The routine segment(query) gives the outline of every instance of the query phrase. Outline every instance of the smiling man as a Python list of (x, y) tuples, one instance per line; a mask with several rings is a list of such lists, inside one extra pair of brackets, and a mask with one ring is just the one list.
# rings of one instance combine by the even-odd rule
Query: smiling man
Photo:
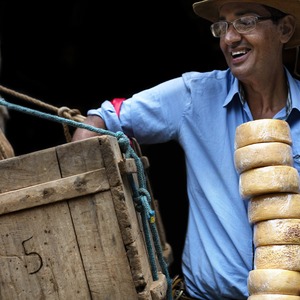
[[(252, 227), (248, 220), (247, 209), (247, 201), (242, 200), (239, 193), (239, 178), (234, 165), (234, 145), (236, 128), (243, 123), (258, 119), (278, 119), (287, 121), (290, 126), (293, 144), (294, 167), (300, 172), (299, 156), (300, 152), (300, 84), (283, 64), (283, 53), (285, 49), (300, 46), (300, 0), (206, 0), (194, 3), (193, 8), (197, 15), (212, 22), (210, 29), (212, 33), (220, 42), (220, 46), (229, 68), (225, 70), (213, 70), (209, 72), (189, 72), (149, 89), (137, 93), (122, 102), (104, 101), (99, 108), (89, 110), (86, 123), (96, 127), (105, 128), (111, 131), (123, 131), (128, 137), (135, 137), (140, 144), (148, 144), (161, 143), (173, 140), (177, 141), (184, 151), (186, 165), (189, 206), (188, 226), (182, 258), (182, 271), (186, 289), (181, 299), (207, 299), (211, 300), (234, 299), (248, 299), (247, 280), (249, 271), (253, 269), (253, 236)], [(83, 129), (76, 129), (72, 140), (86, 139), (96, 134)]]

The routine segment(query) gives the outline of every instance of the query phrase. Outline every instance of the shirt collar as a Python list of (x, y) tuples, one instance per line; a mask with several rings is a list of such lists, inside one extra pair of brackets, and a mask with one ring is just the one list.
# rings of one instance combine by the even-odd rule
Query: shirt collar
[[(230, 88), (230, 89), (224, 101), (223, 106), (224, 107), (226, 107), (229, 103), (233, 101), (234, 96), (237, 94), (239, 94), (239, 81), (233, 76), (231, 72), (230, 71), (230, 75), (228, 80), (231, 81)], [(239, 97), (240, 99), (242, 98), (240, 97)]]
[[(300, 111), (300, 82), (294, 78), (292, 76), (290, 72), (286, 69), (287, 82), (289, 87), (289, 91), (288, 96), (286, 109), (287, 113), (286, 116), (288, 116), (293, 109), (296, 109)], [(238, 95), (241, 103), (243, 106), (245, 104), (245, 100), (243, 95), (243, 91), (237, 78), (235, 78), (231, 73), (231, 77), (230, 79), (232, 84), (228, 94), (224, 101), (223, 107), (225, 107), (231, 102), (232, 102), (235, 96)]]
[(289, 114), (293, 109), (297, 109), (299, 112), (300, 110), (300, 82), (294, 78), (292, 76), (288, 70), (286, 70), (286, 72), (289, 88), (289, 93), (290, 103)]

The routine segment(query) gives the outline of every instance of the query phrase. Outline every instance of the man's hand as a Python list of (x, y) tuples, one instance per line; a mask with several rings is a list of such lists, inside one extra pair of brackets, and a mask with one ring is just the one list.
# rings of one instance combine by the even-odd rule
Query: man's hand
[[(74, 133), (72, 137), (72, 141), (76, 141), (86, 139), (91, 137), (98, 136), (99, 134), (95, 132), (85, 129), (81, 128), (77, 128)], [(103, 129), (106, 129), (106, 126), (103, 120), (98, 116), (87, 116), (86, 120), (85, 118), (84, 124), (91, 125), (91, 126)]]

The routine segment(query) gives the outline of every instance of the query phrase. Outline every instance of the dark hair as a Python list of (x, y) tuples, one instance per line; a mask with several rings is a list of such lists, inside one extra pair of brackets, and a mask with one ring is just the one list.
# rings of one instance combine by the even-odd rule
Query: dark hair
[(272, 17), (272, 19), (275, 23), (276, 22), (287, 15), (287, 14), (279, 10), (269, 6), (265, 5), (263, 5), (270, 13)]

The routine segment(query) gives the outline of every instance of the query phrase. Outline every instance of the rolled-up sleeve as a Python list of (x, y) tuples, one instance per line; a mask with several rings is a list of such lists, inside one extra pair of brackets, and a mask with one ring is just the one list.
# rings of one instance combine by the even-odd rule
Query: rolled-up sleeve
[(120, 131), (124, 132), (127, 136), (136, 138), (141, 143), (147, 144), (154, 143), (160, 143), (175, 139), (178, 133), (186, 107), (189, 103), (190, 96), (189, 91), (185, 84), (182, 77), (167, 81), (152, 88), (143, 91), (134, 95), (123, 102), (120, 109), (119, 116), (117, 114), (114, 107), (110, 101), (104, 101), (99, 109), (92, 109), (88, 111), (88, 115), (99, 115), (104, 121), (108, 130), (115, 132)]

